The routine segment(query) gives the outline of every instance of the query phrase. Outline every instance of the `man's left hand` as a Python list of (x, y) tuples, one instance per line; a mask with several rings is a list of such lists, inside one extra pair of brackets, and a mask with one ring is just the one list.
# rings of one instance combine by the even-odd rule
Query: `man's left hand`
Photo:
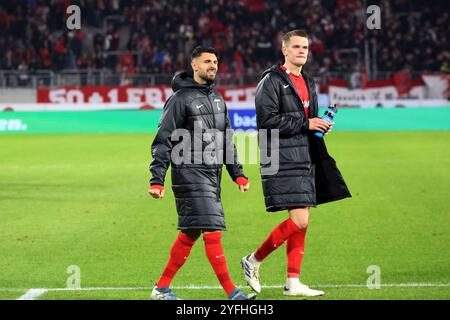
[(244, 192), (249, 190), (250, 183), (249, 182), (245, 177), (238, 177), (236, 180), (236, 182), (238, 185), (241, 192)]

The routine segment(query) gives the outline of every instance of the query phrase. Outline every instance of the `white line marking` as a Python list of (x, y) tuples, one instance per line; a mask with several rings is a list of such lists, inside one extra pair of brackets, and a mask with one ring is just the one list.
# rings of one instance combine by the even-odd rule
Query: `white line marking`
[[(71, 291), (128, 291), (151, 290), (151, 287), (88, 287), (84, 288), (38, 288), (30, 289), (17, 300), (32, 300), (48, 292)], [(381, 287), (389, 288), (394, 287), (410, 287), (408, 288), (417, 287), (450, 287), (450, 283), (401, 283), (397, 284), (381, 284)], [(314, 288), (362, 288), (367, 287), (367, 284), (319, 284), (315, 285), (309, 285)], [(207, 286), (189, 285), (187, 286), (174, 286), (173, 289), (180, 290), (221, 290), (222, 286)], [(28, 289), (8, 288), (0, 288), (0, 292), (12, 292), (25, 291)], [(263, 285), (260, 287), (267, 289), (276, 289), (283, 288), (283, 285)], [(246, 286), (238, 286), (238, 288), (246, 288)]]
[[(64, 163), (66, 164), (54, 164), (32, 165), (28, 166), (14, 165), (0, 165), (0, 169), (5, 170), (22, 170), (27, 169), (25, 170), (46, 169), (62, 169), (85, 168), (109, 168), (118, 166), (119, 165), (103, 163), (103, 164), (77, 163), (79, 164)], [(128, 163), (123, 165), (123, 167), (128, 167), (132, 168), (137, 167), (143, 167), (142, 163)]]
[[(450, 287), (450, 283), (401, 283), (399, 284), (381, 284), (381, 287)], [(332, 285), (330, 284), (326, 285), (322, 285), (318, 284), (320, 285), (316, 285), (313, 287), (332, 288), (342, 288), (363, 287), (367, 287), (367, 284), (352, 284)]]
[(17, 300), (34, 300), (40, 296), (44, 294), (49, 290), (46, 289), (29, 289), (24, 295), (20, 296)]

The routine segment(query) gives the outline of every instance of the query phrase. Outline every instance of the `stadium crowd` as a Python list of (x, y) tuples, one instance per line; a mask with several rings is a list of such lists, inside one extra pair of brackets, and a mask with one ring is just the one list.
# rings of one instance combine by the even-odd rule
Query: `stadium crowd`
[[(361, 58), (364, 53), (364, 39), (368, 39), (375, 51), (378, 70), (392, 72), (408, 68), (418, 71), (449, 72), (450, 51), (447, 39), (450, 33), (449, 12), (445, 9), (446, 1), (433, 1), (433, 5), (426, 1), (379, 1), (382, 17), (381, 30), (365, 30), (365, 23), (368, 16), (362, 0), (243, 0), (239, 1), (211, 0), (109, 0), (21, 0), (8, 2), (2, 1), (0, 5), (0, 69), (14, 70), (109, 69), (131, 74), (138, 72), (161, 73), (171, 73), (185, 66), (191, 49), (198, 44), (215, 46), (220, 55), (220, 72), (233, 74), (237, 76), (261, 71), (281, 58), (280, 47), (281, 37), (284, 32), (295, 28), (306, 29), (311, 37), (309, 67), (313, 72), (325, 72), (329, 71), (348, 72), (363, 66), (355, 64), (355, 58), (343, 59), (343, 51), (358, 52)], [(81, 7), (82, 29), (71, 31), (66, 28), (66, 8), (71, 4), (77, 4)]]

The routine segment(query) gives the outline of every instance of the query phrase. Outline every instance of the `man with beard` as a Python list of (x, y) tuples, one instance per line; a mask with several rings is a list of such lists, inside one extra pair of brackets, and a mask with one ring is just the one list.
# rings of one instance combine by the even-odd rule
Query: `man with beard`
[[(218, 68), (218, 61), (215, 49), (206, 47), (196, 47), (191, 54), (192, 76), (185, 72), (176, 74), (172, 81), (172, 85), (174, 93), (167, 101), (158, 127), (158, 131), (152, 145), (152, 153), (153, 159), (150, 165), (151, 178), (150, 182), (149, 193), (153, 198), (160, 199), (164, 197), (164, 182), (167, 169), (171, 164), (172, 189), (174, 193), (178, 215), (178, 227), (180, 231), (171, 249), (169, 260), (160, 278), (150, 295), (153, 300), (176, 300), (177, 298), (170, 288), (171, 281), (187, 259), (196, 240), (203, 234), (206, 255), (217, 277), (230, 300), (247, 300), (256, 298), (254, 294), (248, 295), (238, 289), (230, 278), (221, 242), (222, 230), (226, 229), (220, 194), (221, 188), (222, 160), (232, 158), (226, 162), (226, 168), (231, 177), (238, 185), (241, 192), (249, 190), (249, 183), (238, 160), (235, 146), (232, 138), (224, 133), (231, 127), (224, 99), (212, 88)], [(182, 134), (182, 138), (174, 142), (173, 132)]]

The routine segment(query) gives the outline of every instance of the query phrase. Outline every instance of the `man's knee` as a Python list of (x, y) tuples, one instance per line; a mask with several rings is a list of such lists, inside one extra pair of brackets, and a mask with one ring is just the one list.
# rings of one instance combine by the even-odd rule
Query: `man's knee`
[(298, 225), (299, 229), (303, 230), (307, 229), (308, 225), (308, 222)]
[(290, 209), (289, 211), (289, 215), (291, 219), (299, 228), (300, 229), (305, 229), (308, 227), (309, 221), (309, 207), (304, 207), (306, 208), (300, 208)]
[(302, 230), (307, 228), (309, 223), (309, 221), (299, 220), (295, 221), (293, 218), (293, 221), (297, 226), (299, 229), (303, 229)]

